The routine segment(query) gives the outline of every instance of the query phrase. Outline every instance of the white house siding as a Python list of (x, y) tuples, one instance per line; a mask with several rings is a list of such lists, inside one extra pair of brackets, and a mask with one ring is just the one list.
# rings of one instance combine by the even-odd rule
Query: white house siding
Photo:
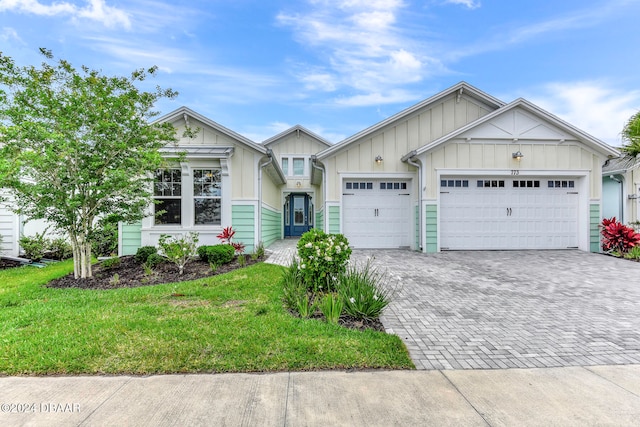
[[(438, 102), (414, 113), (388, 125), (351, 143), (331, 157), (322, 160), (327, 169), (328, 183), (328, 201), (340, 201), (341, 189), (341, 183), (339, 179), (334, 179), (341, 173), (356, 173), (360, 172), (373, 173), (400, 173), (415, 172), (415, 168), (401, 161), (403, 155), (422, 146), (491, 112), (492, 108), (473, 98), (463, 95), (457, 100), (457, 94), (451, 94)], [(375, 162), (375, 157), (379, 155), (384, 159), (380, 165)]]
[(0, 255), (13, 256), (18, 256), (18, 223), (17, 216), (9, 210), (7, 204), (2, 204), (0, 204), (0, 236), (2, 237), (0, 247)]
[[(584, 250), (590, 250), (591, 205), (599, 206), (601, 195), (601, 168), (604, 156), (561, 129), (519, 108), (514, 108), (491, 120), (423, 153), (419, 157), (424, 166), (427, 206), (436, 206), (437, 226), (437, 247), (452, 249), (503, 249), (579, 247)], [(454, 238), (456, 228), (464, 228), (464, 218), (452, 219), (444, 216), (464, 209), (451, 200), (452, 194), (460, 191), (441, 188), (441, 181), (448, 178), (469, 180), (468, 199), (477, 205), (464, 207), (469, 211), (470, 220), (475, 218), (482, 223), (483, 211), (499, 209), (493, 205), (498, 202), (518, 205), (518, 215), (525, 215), (528, 220), (519, 219), (516, 229), (501, 238), (481, 240), (482, 233), (490, 231), (490, 224), (499, 224), (496, 218), (486, 218), (488, 230), (479, 225), (468, 230), (472, 234), (466, 241)], [(563, 192), (577, 193), (568, 200), (554, 198), (556, 205), (540, 209), (538, 205), (545, 205), (535, 201), (534, 192), (547, 195), (548, 180), (571, 181), (574, 187)], [(475, 188), (478, 179), (496, 179), (503, 182), (505, 187), (495, 200), (487, 197), (481, 198)], [(515, 196), (523, 194), (512, 187), (514, 179), (538, 181), (541, 188), (531, 191), (532, 196), (525, 200)], [(554, 219), (558, 223), (569, 224), (555, 234), (566, 238), (554, 239), (543, 223), (555, 226)], [(433, 233), (425, 244), (427, 249), (434, 250), (434, 238)], [(536, 236), (523, 232), (524, 227), (540, 230)], [(513, 153), (519, 151), (525, 156), (519, 161), (513, 158)], [(577, 202), (577, 211), (569, 207)], [(515, 221), (513, 214), (507, 220)], [(506, 222), (500, 230), (508, 228)], [(576, 227), (575, 240), (572, 233)]]
[[(183, 174), (182, 213), (182, 223), (174, 225), (155, 225), (153, 216), (143, 219), (141, 226), (141, 245), (156, 245), (162, 234), (182, 236), (191, 231), (199, 233), (199, 244), (219, 244), (217, 237), (223, 228), (237, 224), (242, 224), (242, 234), (251, 250), (260, 239), (255, 222), (248, 228), (247, 223), (247, 211), (251, 209), (253, 217), (257, 217), (259, 192), (260, 190), (257, 177), (258, 164), (266, 155), (239, 141), (243, 137), (234, 138), (231, 132), (221, 127), (217, 129), (187, 113), (188, 125), (193, 129), (198, 128), (198, 132), (194, 138), (184, 137), (185, 121), (183, 114), (178, 114), (172, 122), (177, 129), (177, 135), (180, 136), (176, 151), (186, 151), (186, 156), (180, 164)], [(222, 180), (221, 197), (222, 209), (220, 225), (194, 225), (193, 190), (190, 179), (194, 167), (213, 167), (222, 169)], [(233, 148), (232, 154), (223, 154), (224, 148)], [(208, 149), (215, 154), (207, 155)], [(270, 179), (265, 174), (264, 179)], [(243, 219), (234, 218), (235, 215)]]

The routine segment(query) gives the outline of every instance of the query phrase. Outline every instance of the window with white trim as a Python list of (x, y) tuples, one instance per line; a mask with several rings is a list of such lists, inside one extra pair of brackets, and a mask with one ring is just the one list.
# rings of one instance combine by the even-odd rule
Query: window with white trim
[(164, 169), (156, 171), (154, 182), (155, 216), (155, 224), (181, 224), (182, 220), (182, 177), (180, 169)]
[(221, 169), (208, 168), (206, 169), (193, 169), (194, 213), (194, 225), (221, 225)]
[(305, 163), (304, 158), (293, 158), (293, 176), (304, 176), (305, 168)]

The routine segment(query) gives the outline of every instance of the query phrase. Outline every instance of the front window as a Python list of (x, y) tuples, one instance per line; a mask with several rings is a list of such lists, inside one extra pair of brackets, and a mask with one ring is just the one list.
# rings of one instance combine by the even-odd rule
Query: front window
[(155, 207), (155, 224), (181, 224), (182, 220), (181, 198), (182, 192), (182, 178), (180, 169), (165, 169), (156, 171), (154, 182), (154, 198), (156, 202)]
[(193, 169), (193, 176), (194, 198), (194, 219), (195, 225), (221, 225), (221, 173), (220, 169)]
[(293, 161), (293, 175), (296, 176), (303, 176), (304, 174), (304, 159), (302, 158), (294, 158)]
[(288, 158), (282, 158), (282, 168), (283, 172), (287, 177), (289, 174), (289, 169)]

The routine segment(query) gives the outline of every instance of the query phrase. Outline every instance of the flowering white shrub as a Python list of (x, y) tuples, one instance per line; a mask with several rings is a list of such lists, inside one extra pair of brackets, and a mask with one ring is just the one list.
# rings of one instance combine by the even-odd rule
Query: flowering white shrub
[(176, 264), (179, 270), (179, 274), (183, 274), (184, 268), (186, 264), (197, 256), (197, 243), (199, 240), (199, 234), (194, 232), (190, 232), (184, 238), (172, 237), (165, 235), (161, 235), (159, 241), (159, 254), (175, 264)]
[(306, 287), (314, 291), (320, 291), (330, 292), (335, 290), (335, 278), (345, 271), (351, 252), (346, 237), (341, 234), (329, 234), (317, 229), (313, 229), (303, 234), (298, 243), (298, 263), (301, 277), (304, 282)]

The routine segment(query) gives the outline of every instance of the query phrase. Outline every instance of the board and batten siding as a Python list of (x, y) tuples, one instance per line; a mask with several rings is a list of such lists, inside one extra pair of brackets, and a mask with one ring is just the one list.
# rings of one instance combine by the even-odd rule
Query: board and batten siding
[[(232, 177), (231, 199), (257, 199), (257, 164), (264, 155), (252, 149), (228, 136), (193, 118), (189, 118), (189, 124), (192, 129), (199, 128), (199, 132), (193, 138), (181, 137), (178, 142), (179, 146), (187, 148), (191, 147), (206, 146), (234, 147), (234, 152), (228, 161), (229, 172)], [(181, 119), (173, 124), (177, 129), (177, 135), (183, 135), (185, 129), (184, 121)]]
[[(333, 156), (323, 160), (329, 179), (327, 196), (329, 201), (338, 201), (342, 192), (341, 183), (337, 178), (341, 172), (358, 173), (403, 173), (415, 171), (413, 167), (401, 161), (402, 156), (431, 142), (491, 112), (490, 108), (474, 100), (463, 95), (460, 100), (456, 102), (456, 95), (452, 94), (436, 103), (426, 107), (398, 120), (380, 129), (375, 133), (363, 136), (361, 140), (352, 142)], [(375, 163), (375, 158), (378, 154), (384, 159), (381, 164)]]
[[(436, 198), (439, 192), (438, 169), (455, 169), (488, 170), (486, 174), (490, 176), (491, 170), (521, 170), (524, 174), (528, 170), (544, 170), (555, 171), (586, 170), (590, 171), (590, 198), (599, 199), (601, 195), (600, 187), (601, 177), (601, 160), (599, 156), (587, 149), (577, 145), (562, 145), (539, 142), (507, 143), (503, 141), (489, 141), (478, 143), (455, 140), (426, 154), (424, 160), (426, 175), (427, 198)], [(519, 161), (512, 158), (512, 152), (521, 151), (524, 155), (523, 160)]]

